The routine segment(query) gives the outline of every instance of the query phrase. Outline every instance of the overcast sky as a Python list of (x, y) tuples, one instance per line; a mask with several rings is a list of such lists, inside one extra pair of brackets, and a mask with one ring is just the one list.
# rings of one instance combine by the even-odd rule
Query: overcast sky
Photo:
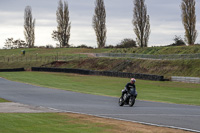
[[(32, 6), (32, 15), (36, 20), (35, 33), (36, 37), (35, 44), (37, 46), (45, 46), (48, 44), (52, 44), (54, 47), (57, 42), (52, 39), (51, 35), (53, 30), (56, 30), (57, 25), (56, 20), (56, 12), (58, 4), (58, 0), (0, 0), (0, 48), (2, 48), (7, 38), (21, 39), (25, 40), (23, 32), (24, 30), (23, 26), (24, 22), (24, 10), (27, 5)], [(175, 35), (180, 36), (184, 39), (184, 30), (181, 19), (181, 11), (180, 6), (182, 0), (146, 0), (145, 2), (147, 6), (147, 12), (150, 17), (151, 32), (149, 42), (149, 46), (161, 46), (168, 45), (174, 42), (173, 39)], [(115, 45), (119, 43), (122, 39), (127, 38), (131, 38), (135, 40), (136, 37), (133, 31), (132, 18), (133, 20), (133, 0), (104, 0), (105, 4), (107, 17), (106, 16), (107, 36), (107, 40), (106, 45)], [(95, 33), (92, 27), (92, 19), (94, 12), (95, 4), (95, 0), (67, 0), (69, 7), (70, 18), (71, 24), (71, 35), (69, 43), (75, 46), (83, 44), (90, 46), (97, 47), (96, 38)], [(200, 0), (196, 0), (197, 31), (200, 32)], [(200, 43), (200, 39), (199, 35), (195, 43)]]

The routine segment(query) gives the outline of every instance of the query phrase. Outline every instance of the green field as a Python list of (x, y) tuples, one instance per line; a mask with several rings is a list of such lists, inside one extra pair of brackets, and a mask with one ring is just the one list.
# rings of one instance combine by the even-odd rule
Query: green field
[[(129, 80), (128, 78), (121, 78), (101, 76), (89, 76), (72, 74), (60, 73), (33, 72), (10, 72), (8, 73), (0, 73), (0, 76), (10, 80), (22, 82), (47, 87), (65, 90), (98, 95), (103, 95), (107, 96), (118, 97), (121, 95), (121, 91)], [(141, 80), (137, 80), (136, 84), (138, 93), (138, 99), (143, 100), (155, 101), (171, 103), (183, 104), (196, 105), (200, 105), (200, 98), (199, 100), (200, 92), (200, 84), (194, 84), (175, 82), (169, 82), (153, 81)]]
[(10, 102), (4, 99), (0, 98), (0, 103), (3, 102)]
[(129, 122), (124, 122), (116, 120), (100, 118), (91, 116), (75, 114), (67, 113), (69, 114), (63, 113), (43, 113), (27, 114), (12, 113), (8, 114), (0, 114), (0, 121), (1, 119), (0, 126), (0, 132), (3, 133), (125, 133), (123, 132), (130, 133), (149, 133), (147, 132), (156, 133), (190, 133), (185, 131), (181, 130), (166, 128), (150, 126), (135, 123)]
[(25, 50), (25, 55), (29, 56), (33, 55), (34, 57), (35, 55), (42, 56), (48, 56), (67, 55), (71, 54), (88, 53), (102, 53), (111, 51), (111, 49), (93, 49), (77, 48), (56, 48), (52, 49), (40, 48), (24, 48), (26, 49), (21, 48), (19, 49), (0, 49), (0, 56), (10, 57), (13, 56), (21, 56), (21, 51), (24, 50)]
[(151, 54), (155, 55), (166, 54), (193, 54), (200, 53), (200, 45), (195, 45), (193, 46), (182, 46), (164, 47), (157, 47), (135, 48), (113, 48), (95, 49), (77, 48), (55, 48), (51, 49), (41, 48), (28, 48), (22, 49), (24, 48), (16, 49), (7, 49), (9, 50), (0, 49), (0, 56), (19, 56), (21, 55), (21, 51), (24, 50), (26, 51), (26, 55), (37, 55), (35, 54), (47, 56), (55, 55), (59, 54), (60, 55), (72, 54), (85, 53), (128, 53), (147, 54)]
[(1, 119), (0, 126), (0, 132), (3, 133), (99, 133), (106, 132), (106, 129), (114, 128), (105, 124), (94, 123), (90, 123), (86, 121), (80, 119), (76, 119), (67, 115), (56, 113), (38, 113), (40, 114), (34, 113), (36, 114), (0, 114), (0, 121)]

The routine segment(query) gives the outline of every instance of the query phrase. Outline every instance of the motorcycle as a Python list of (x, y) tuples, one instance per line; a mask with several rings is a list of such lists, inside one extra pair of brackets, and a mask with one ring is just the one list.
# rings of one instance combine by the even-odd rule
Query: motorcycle
[[(119, 98), (119, 104), (118, 102), (119, 106), (128, 105), (131, 107), (135, 104), (135, 100), (137, 96), (137, 92), (136, 92), (135, 88), (131, 88), (129, 91)], [(122, 91), (124, 91), (123, 89)]]

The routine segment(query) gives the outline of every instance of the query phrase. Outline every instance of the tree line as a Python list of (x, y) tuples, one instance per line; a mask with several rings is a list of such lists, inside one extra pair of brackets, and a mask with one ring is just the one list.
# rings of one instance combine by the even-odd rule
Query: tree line
[[(136, 42), (137, 46), (142, 47), (148, 47), (148, 43), (151, 31), (150, 26), (150, 17), (147, 13), (147, 5), (145, 4), (145, 0), (133, 0), (133, 18), (132, 22), (133, 26), (133, 30), (136, 36)], [(70, 47), (69, 43), (70, 35), (71, 24), (69, 14), (68, 2), (60, 0), (58, 3), (57, 12), (56, 10), (57, 30), (53, 30), (52, 37), (54, 40), (59, 42), (58, 47)], [(195, 0), (182, 0), (181, 6), (182, 16), (182, 21), (185, 31), (185, 41), (189, 45), (194, 45), (197, 37), (196, 22), (196, 17), (195, 8), (196, 4)], [(26, 42), (21, 40), (14, 40), (13, 38), (9, 38), (6, 40), (5, 47), (8, 48), (26, 47), (30, 48), (34, 47), (35, 39), (35, 20), (32, 16), (32, 10), (30, 6), (27, 6), (24, 11), (24, 34)], [(92, 26), (96, 34), (97, 44), (98, 48), (106, 48), (106, 35), (107, 31), (106, 24), (106, 12), (105, 7), (104, 0), (95, 0), (95, 8), (92, 22)], [(185, 42), (183, 41), (180, 39), (183, 43)], [(175, 39), (179, 39), (178, 37)], [(134, 45), (135, 47), (135, 40)], [(126, 41), (128, 40), (123, 40)]]

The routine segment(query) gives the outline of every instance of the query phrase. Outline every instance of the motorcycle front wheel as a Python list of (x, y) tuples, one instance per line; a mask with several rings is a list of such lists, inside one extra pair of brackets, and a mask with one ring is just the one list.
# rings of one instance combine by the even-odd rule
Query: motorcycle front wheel
[(132, 107), (135, 103), (135, 97), (130, 97), (129, 100), (129, 106)]
[(123, 106), (124, 104), (124, 100), (121, 96), (119, 99), (118, 105), (119, 103), (119, 106)]

